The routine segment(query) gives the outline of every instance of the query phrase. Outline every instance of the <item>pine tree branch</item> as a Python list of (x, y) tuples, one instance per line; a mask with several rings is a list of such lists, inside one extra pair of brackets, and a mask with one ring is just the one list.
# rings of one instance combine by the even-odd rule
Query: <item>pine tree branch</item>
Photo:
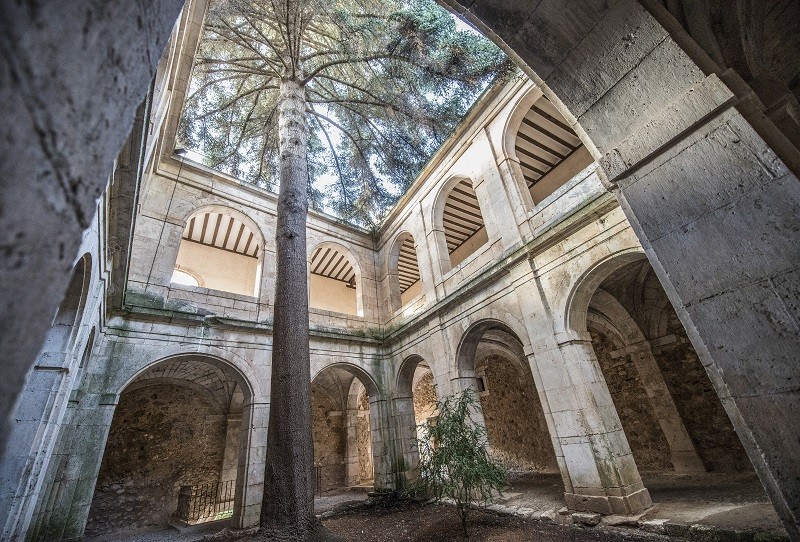
[(347, 189), (344, 181), (345, 177), (342, 171), (338, 155), (327, 131), (317, 115), (313, 115), (312, 117), (324, 135), (330, 150), (334, 158), (334, 162), (337, 170), (339, 183), (341, 190), (342, 197), (344, 200), (345, 205), (351, 205), (351, 201), (347, 193)]

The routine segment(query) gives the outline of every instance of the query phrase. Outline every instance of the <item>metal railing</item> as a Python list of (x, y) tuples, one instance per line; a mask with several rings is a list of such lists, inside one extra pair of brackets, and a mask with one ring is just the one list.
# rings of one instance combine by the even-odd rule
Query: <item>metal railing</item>
[(177, 510), (175, 516), (178, 520), (191, 524), (195, 524), (225, 519), (232, 517), (234, 505), (235, 485), (234, 479), (195, 486), (180, 486)]

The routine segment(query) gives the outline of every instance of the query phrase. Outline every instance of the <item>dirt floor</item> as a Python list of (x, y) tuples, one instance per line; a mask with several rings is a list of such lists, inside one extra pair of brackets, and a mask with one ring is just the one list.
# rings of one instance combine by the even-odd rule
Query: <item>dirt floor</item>
[(534, 541), (538, 542), (597, 541), (608, 542), (637, 541), (659, 542), (669, 540), (665, 537), (640, 532), (605, 529), (601, 531), (569, 526), (561, 526), (523, 518), (503, 516), (481, 511), (474, 511), (469, 523), (469, 538), (464, 538), (459, 517), (453, 506), (410, 504), (388, 509), (370, 508), (327, 519), (323, 522), (328, 529), (352, 542), (447, 542), (452, 541), (465, 542), (513, 542)]
[[(699, 524), (740, 531), (764, 531), (786, 536), (776, 514), (754, 473), (681, 475), (661, 473), (642, 475), (656, 506), (636, 518), (643, 520), (666, 520), (688, 524)], [(361, 487), (330, 491), (315, 498), (316, 513), (322, 515), (327, 526), (352, 542), (394, 541), (423, 542), (463, 541), (458, 517), (453, 507), (434, 505), (409, 505), (397, 508), (363, 507), (369, 488)], [(608, 541), (669, 540), (637, 529), (617, 528), (602, 524), (592, 529), (575, 526), (562, 526), (527, 518), (500, 516), (495, 513), (477, 512), (472, 522), (470, 541)], [(559, 474), (516, 473), (509, 476), (509, 485), (497, 502), (508, 510), (528, 509), (535, 518), (546, 512), (555, 515), (563, 506), (563, 485)], [(224, 528), (228, 522), (219, 522), (199, 526), (180, 533), (167, 526), (145, 532), (127, 533), (122, 528), (120, 532), (91, 540), (93, 542), (195, 542)]]

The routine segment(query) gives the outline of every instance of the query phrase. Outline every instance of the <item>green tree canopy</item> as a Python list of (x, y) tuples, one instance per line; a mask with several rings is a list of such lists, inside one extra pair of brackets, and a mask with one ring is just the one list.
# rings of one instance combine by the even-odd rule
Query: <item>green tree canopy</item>
[[(343, 219), (364, 226), (372, 226), (407, 188), (429, 158), (452, 131), (485, 87), (498, 75), (508, 73), (512, 65), (495, 45), (473, 32), (458, 30), (452, 16), (430, 0), (305, 0), (299, 12), (290, 2), (245, 0), (211, 0), (181, 125), (181, 138), (188, 147), (204, 155), (210, 166), (257, 185), (274, 190), (278, 175), (278, 106), (281, 80), (296, 80), (305, 88), (309, 129), (308, 156), (309, 197), (312, 207), (327, 206)], [(313, 187), (313, 181), (324, 174), (335, 180), (323, 194)]]

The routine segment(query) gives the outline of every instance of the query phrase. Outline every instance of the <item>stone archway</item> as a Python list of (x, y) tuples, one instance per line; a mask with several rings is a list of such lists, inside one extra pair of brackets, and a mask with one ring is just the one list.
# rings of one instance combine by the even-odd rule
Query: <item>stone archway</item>
[(85, 531), (91, 536), (127, 530), (134, 531), (164, 524), (174, 519), (189, 525), (233, 517), (236, 523), (241, 523), (243, 511), (243, 491), (248, 479), (247, 466), (247, 446), (252, 390), (245, 377), (230, 364), (203, 356), (184, 355), (165, 359), (150, 366), (134, 377), (122, 390), (109, 430)]
[(391, 311), (396, 312), (422, 293), (422, 281), (418, 261), (417, 249), (414, 238), (410, 232), (404, 231), (397, 235), (391, 246), (387, 260), (387, 270), (389, 293), (389, 306)]
[(487, 430), (491, 454), (509, 469), (520, 472), (557, 472), (558, 468), (551, 434), (521, 339), (508, 325), (495, 320), (484, 320), (475, 323), (467, 330), (461, 340), (457, 356), (459, 377), (464, 378), (473, 378), (472, 388), (477, 393), (481, 408), (480, 417)]
[[(751, 467), (732, 425), (727, 417), (702, 365), (649, 263), (645, 259), (633, 262), (617, 261), (614, 269), (598, 284), (589, 301), (587, 327), (596, 353), (638, 464), (643, 470), (703, 473), (746, 473)], [(641, 424), (645, 418), (652, 421)], [(707, 483), (714, 484), (710, 477)]]
[(314, 444), (314, 460), (317, 473), (317, 492), (322, 493), (329, 490), (355, 486), (371, 486), (377, 489), (385, 489), (389, 474), (387, 463), (383, 453), (384, 444), (379, 427), (382, 422), (382, 398), (372, 378), (363, 370), (353, 365), (340, 363), (325, 367), (313, 377), (311, 385), (312, 415), (312, 436)]
[(424, 439), (425, 435), (420, 433), (427, 421), (438, 415), (438, 397), (432, 371), (428, 361), (415, 353), (406, 357), (400, 365), (395, 384), (395, 394), (391, 401), (397, 426), (399, 449), (402, 466), (397, 474), (401, 483), (413, 482), (418, 477), (419, 453), (420, 439)]

